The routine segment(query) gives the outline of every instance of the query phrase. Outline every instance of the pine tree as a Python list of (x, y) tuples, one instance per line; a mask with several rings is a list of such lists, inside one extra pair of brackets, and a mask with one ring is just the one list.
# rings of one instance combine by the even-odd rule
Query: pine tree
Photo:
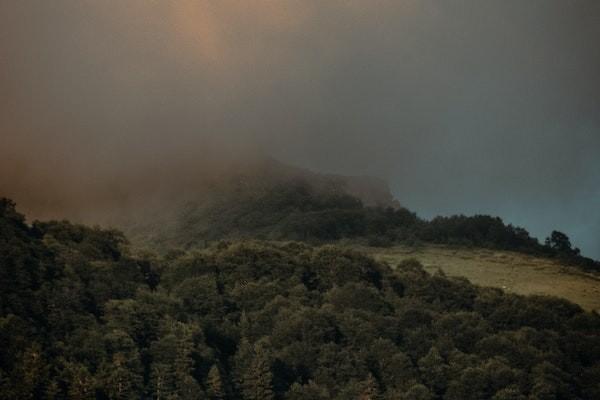
[(179, 323), (177, 327), (177, 348), (175, 352), (175, 359), (173, 363), (174, 374), (176, 378), (176, 386), (179, 397), (183, 399), (198, 399), (203, 392), (200, 386), (193, 376), (193, 361), (192, 357), (193, 347), (193, 335), (197, 327)]
[(151, 387), (154, 397), (158, 400), (172, 398), (195, 399), (203, 393), (201, 387), (192, 375), (193, 371), (193, 361), (192, 357), (193, 347), (193, 335), (197, 327), (182, 323), (168, 320), (164, 322), (164, 331), (163, 336), (153, 343), (150, 349), (150, 353), (153, 359), (151, 370)]
[(272, 374), (270, 360), (265, 350), (258, 346), (255, 350), (255, 354), (249, 369), (244, 376), (243, 385), (244, 398), (250, 400), (269, 400), (274, 399), (274, 396), (272, 384), (273, 376)]
[(430, 390), (424, 385), (416, 383), (407, 390), (404, 394), (400, 396), (400, 399), (405, 400), (432, 400), (434, 397)]
[(224, 384), (219, 369), (216, 364), (211, 367), (209, 371), (207, 378), (208, 395), (211, 400), (221, 400), (226, 398), (226, 394)]
[(94, 376), (90, 372), (87, 367), (79, 363), (70, 363), (66, 363), (65, 368), (68, 373), (70, 383), (68, 391), (68, 398), (73, 399), (95, 399), (95, 388), (96, 384)]
[(418, 366), (422, 378), (428, 387), (438, 394), (444, 392), (447, 386), (448, 377), (447, 377), (449, 368), (440, 354), (438, 349), (436, 347), (432, 347), (426, 356), (422, 357), (418, 362)]
[(364, 385), (364, 389), (361, 394), (359, 398), (361, 400), (376, 400), (380, 399), (380, 395), (379, 386), (373, 375), (369, 373), (368, 377)]
[(239, 344), (235, 355), (233, 359), (233, 366), (232, 377), (236, 392), (240, 393), (243, 392), (244, 382), (246, 372), (249, 370), (254, 354), (254, 350), (253, 346), (246, 337), (242, 337)]
[(251, 323), (247, 315), (245, 310), (243, 310), (240, 317), (239, 323), (240, 335), (247, 338), (250, 336), (251, 324)]
[(180, 378), (177, 382), (178, 393), (178, 398), (182, 400), (199, 400), (208, 399), (206, 394), (195, 379), (191, 375), (187, 375)]
[(151, 389), (156, 400), (162, 400), (167, 398), (175, 393), (175, 382), (176, 380), (174, 372), (170, 365), (161, 363), (154, 362), (152, 365), (150, 378), (151, 382)]
[(39, 344), (35, 343), (28, 347), (25, 351), (20, 359), (16, 369), (20, 372), (17, 380), (13, 382), (18, 394), (18, 398), (23, 399), (32, 399), (38, 397), (40, 389), (48, 377), (48, 368), (42, 356), (42, 348)]
[(138, 370), (137, 360), (128, 361), (128, 356), (122, 353), (117, 353), (113, 355), (113, 362), (104, 364), (101, 368), (100, 379), (100, 385), (107, 393), (111, 399), (128, 399), (136, 397), (141, 389), (142, 383), (142, 377)]

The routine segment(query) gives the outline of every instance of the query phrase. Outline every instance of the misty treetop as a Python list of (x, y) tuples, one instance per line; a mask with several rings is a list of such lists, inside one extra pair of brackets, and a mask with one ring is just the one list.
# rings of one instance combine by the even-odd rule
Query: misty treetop
[(501, 218), (486, 215), (438, 217), (428, 220), (420, 218), (413, 212), (402, 207), (365, 206), (360, 199), (352, 195), (342, 186), (315, 185), (314, 179), (291, 178), (276, 182), (244, 183), (216, 190), (209, 201), (190, 202), (178, 213), (174, 223), (163, 224), (169, 228), (156, 228), (156, 224), (136, 231), (134, 240), (155, 249), (160, 248), (166, 249), (176, 246), (193, 248), (212, 240), (233, 239), (298, 240), (318, 244), (345, 239), (361, 240), (370, 246), (388, 246), (398, 243), (410, 244), (427, 243), (481, 247), (515, 251), (554, 258), (590, 270), (600, 270), (600, 262), (582, 256), (578, 248), (573, 248), (568, 237), (562, 232), (554, 231), (543, 245), (526, 230), (503, 222)]
[(539, 296), (526, 297), (507, 294), (498, 289), (475, 287), (463, 279), (428, 274), (417, 261), (407, 260), (393, 269), (364, 255), (331, 245), (315, 246), (298, 242), (235, 241), (218, 243), (201, 251), (171, 250), (162, 256), (134, 251), (119, 232), (60, 222), (26, 224), (11, 202), (3, 199), (0, 203), (0, 345), (0, 397), (4, 399), (335, 399), (474, 399), (600, 399), (600, 317), (564, 300)]

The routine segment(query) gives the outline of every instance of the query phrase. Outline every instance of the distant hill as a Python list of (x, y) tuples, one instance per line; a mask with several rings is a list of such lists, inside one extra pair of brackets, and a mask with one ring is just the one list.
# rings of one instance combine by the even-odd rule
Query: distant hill
[[(245, 239), (288, 240), (323, 243), (347, 239), (369, 245), (382, 247), (399, 244), (433, 243), (509, 250), (557, 259), (593, 271), (600, 271), (600, 262), (582, 256), (564, 233), (553, 231), (546, 242), (541, 243), (522, 228), (505, 224), (500, 218), (486, 215), (439, 217), (426, 221), (404, 207), (392, 195), (386, 183), (376, 178), (323, 174), (285, 164), (269, 158), (255, 158), (218, 163), (184, 160), (177, 164), (138, 173), (125, 173), (111, 182), (96, 182), (75, 192), (72, 186), (65, 186), (65, 191), (48, 195), (47, 201), (36, 201), (39, 212), (31, 212), (35, 218), (53, 219), (58, 216), (82, 223), (110, 226), (123, 230), (136, 246), (165, 251), (170, 248), (203, 248), (213, 241)], [(36, 209), (35, 204), (25, 204), (24, 210)]]
[(192, 187), (187, 187), (178, 195), (170, 190), (167, 184), (147, 197), (138, 194), (139, 202), (131, 201), (102, 213), (109, 216), (108, 223), (125, 231), (128, 237), (138, 246), (157, 249), (206, 247), (211, 241), (246, 239), (295, 240), (319, 243), (348, 239), (357, 240), (367, 245), (383, 247), (398, 244), (433, 243), (517, 251), (522, 253), (554, 258), (593, 271), (600, 271), (600, 262), (582, 256), (563, 233), (554, 231), (544, 244), (534, 238), (523, 228), (504, 223), (500, 218), (486, 215), (438, 217), (426, 221), (400, 205), (383, 181), (366, 177), (350, 177), (318, 173), (284, 164), (272, 159), (262, 159), (233, 165), (212, 176), (205, 175)]
[(393, 196), (387, 183), (379, 178), (364, 176), (350, 176), (318, 173), (310, 170), (285, 164), (271, 158), (249, 161), (233, 167), (225, 180), (230, 184), (235, 184), (249, 188), (258, 188), (267, 189), (272, 186), (285, 184), (291, 182), (302, 182), (312, 188), (316, 192), (346, 194), (357, 198), (366, 206), (389, 207), (397, 208), (401, 205)]
[[(305, 169), (284, 164), (272, 159), (259, 159), (233, 164), (218, 174), (199, 181), (197, 190), (186, 189), (180, 197), (174, 196), (168, 189), (153, 193), (149, 201), (134, 207), (128, 204), (112, 212), (103, 213), (111, 217), (101, 222), (121, 228), (135, 241), (149, 243), (153, 245), (179, 245), (188, 247), (211, 240), (245, 237), (261, 237), (271, 239), (338, 239), (345, 236), (357, 236), (342, 228), (343, 232), (325, 232), (337, 228), (323, 226), (318, 229), (324, 232), (300, 232), (299, 224), (307, 224), (306, 218), (313, 220), (327, 217), (330, 225), (335, 224), (338, 218), (344, 218), (350, 224), (357, 224), (351, 219), (358, 214), (356, 210), (366, 207), (401, 210), (400, 203), (394, 198), (385, 182), (376, 178), (321, 174)], [(337, 216), (329, 215), (337, 211)]]

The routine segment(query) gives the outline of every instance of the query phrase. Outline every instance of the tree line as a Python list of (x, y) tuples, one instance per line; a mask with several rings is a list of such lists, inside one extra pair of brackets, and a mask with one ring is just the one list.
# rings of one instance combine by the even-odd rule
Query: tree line
[(150, 246), (180, 246), (191, 248), (208, 240), (260, 238), (267, 240), (297, 240), (318, 244), (347, 238), (362, 240), (368, 245), (379, 246), (389, 246), (400, 243), (409, 244), (427, 243), (479, 247), (516, 251), (529, 254), (549, 257), (593, 271), (600, 271), (600, 262), (581, 255), (580, 250), (572, 245), (567, 235), (558, 231), (553, 231), (543, 244), (534, 238), (523, 228), (504, 223), (501, 218), (487, 215), (437, 217), (430, 220), (422, 219), (406, 208), (367, 207), (358, 199), (341, 191), (317, 190), (304, 180), (292, 180), (270, 186), (260, 191), (236, 190), (221, 196), (209, 204), (191, 204), (181, 214), (175, 231), (161, 235), (153, 231)]

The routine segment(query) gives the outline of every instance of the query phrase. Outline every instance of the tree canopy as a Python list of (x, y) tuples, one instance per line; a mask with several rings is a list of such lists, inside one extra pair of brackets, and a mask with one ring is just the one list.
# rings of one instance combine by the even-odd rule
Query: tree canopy
[(11, 201), (0, 201), (0, 344), (0, 397), (7, 399), (272, 399), (600, 399), (600, 317), (564, 300), (539, 296), (524, 297), (472, 285), (463, 279), (428, 274), (417, 261), (408, 260), (393, 268), (359, 253), (328, 245), (315, 246), (298, 242), (233, 241), (220, 243), (203, 250), (137, 255), (118, 232), (60, 222), (26, 224)]

